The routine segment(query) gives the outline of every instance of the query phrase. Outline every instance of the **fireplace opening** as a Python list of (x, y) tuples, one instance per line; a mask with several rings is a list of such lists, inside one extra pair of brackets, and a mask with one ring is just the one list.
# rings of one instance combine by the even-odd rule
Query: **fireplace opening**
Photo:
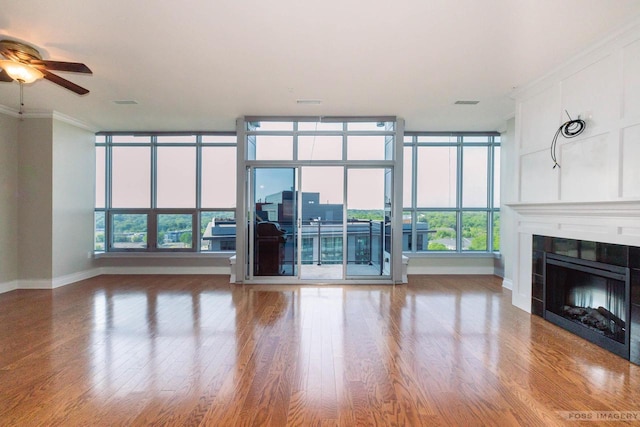
[(545, 277), (544, 281), (545, 319), (574, 333), (623, 357), (629, 359), (630, 284), (630, 276), (628, 268), (551, 253), (545, 253)]

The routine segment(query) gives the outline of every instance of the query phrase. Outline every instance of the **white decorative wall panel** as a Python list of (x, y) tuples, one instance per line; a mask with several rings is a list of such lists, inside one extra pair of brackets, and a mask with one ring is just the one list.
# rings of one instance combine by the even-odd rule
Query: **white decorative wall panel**
[(521, 156), (520, 179), (521, 202), (546, 202), (558, 200), (558, 180), (559, 169), (552, 169), (553, 165), (548, 150), (536, 152)]
[(559, 229), (564, 232), (576, 232), (582, 235), (589, 234), (599, 234), (606, 235), (616, 231), (614, 229), (606, 225), (600, 225), (590, 224), (590, 225), (570, 223), (564, 223), (559, 225)]
[(549, 146), (555, 131), (561, 123), (562, 118), (560, 114), (561, 110), (559, 85), (555, 85), (521, 103), (520, 110), (520, 127), (521, 131), (520, 140), (520, 145), (522, 152), (528, 152), (537, 151)]
[[(519, 227), (519, 231), (528, 231), (532, 234), (535, 232), (542, 234), (548, 235), (553, 233), (557, 228), (557, 224), (550, 223), (548, 222), (544, 222), (543, 219), (539, 219), (539, 221), (528, 220), (520, 222)], [(546, 232), (541, 233), (540, 230), (544, 230)]]
[(624, 129), (623, 133), (622, 150), (622, 196), (626, 198), (636, 198), (640, 197), (640, 125), (637, 125)]
[(637, 41), (623, 48), (623, 76), (624, 85), (623, 94), (624, 98), (623, 117), (628, 118), (636, 118), (640, 119), (640, 41)]
[[(620, 98), (619, 83), (619, 69), (616, 63), (617, 55), (609, 55), (603, 59), (585, 68), (562, 81), (562, 111), (566, 110), (575, 120), (580, 113), (583, 119), (587, 120), (587, 128), (584, 135), (588, 135), (604, 126), (611, 126), (613, 122), (619, 118), (619, 102)], [(562, 122), (568, 120), (566, 113)]]
[(627, 236), (634, 237), (640, 237), (640, 227), (620, 227), (620, 234)]
[(519, 233), (518, 252), (518, 259), (527, 259), (529, 263), (520, 263), (517, 269), (513, 270), (517, 278), (517, 283), (514, 283), (512, 295), (512, 300), (513, 304), (528, 312), (531, 312), (531, 298), (532, 250), (532, 235)]
[[(517, 94), (516, 137), (520, 139), (510, 160), (519, 170), (515, 177), (518, 181), (519, 202), (508, 205), (517, 215), (519, 227), (514, 247), (517, 251), (516, 261), (513, 267), (513, 304), (530, 311), (531, 271), (531, 236), (535, 234), (636, 246), (640, 246), (640, 18), (636, 24), (614, 38), (595, 46)], [(580, 114), (588, 126), (582, 135), (568, 140), (560, 137), (557, 149), (558, 158), (561, 168), (552, 169), (549, 149), (553, 135), (560, 124), (568, 120), (565, 108), (574, 119)]]
[(559, 157), (561, 176), (560, 200), (565, 201), (604, 200), (609, 199), (608, 154), (608, 134), (581, 140), (571, 140), (559, 146), (560, 155)]

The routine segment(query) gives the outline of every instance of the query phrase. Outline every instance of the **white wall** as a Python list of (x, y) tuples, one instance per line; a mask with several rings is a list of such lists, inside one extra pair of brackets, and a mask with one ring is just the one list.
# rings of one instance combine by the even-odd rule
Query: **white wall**
[(18, 184), (18, 119), (5, 114), (0, 113), (0, 293), (17, 288), (18, 270), (18, 210), (17, 206)]
[[(515, 165), (514, 176), (517, 182), (516, 197), (506, 203), (517, 212), (517, 233), (513, 247), (516, 254), (514, 262), (514, 304), (526, 310), (530, 308), (531, 234), (539, 234), (640, 246), (640, 96), (640, 21), (629, 27), (572, 59), (563, 66), (516, 94), (516, 143), (513, 151), (508, 153), (510, 162)], [(565, 110), (575, 119), (579, 114), (586, 122), (586, 130), (578, 137), (569, 140), (559, 137), (557, 151), (560, 168), (553, 168), (550, 152), (552, 137), (559, 126), (568, 119)]]
[(409, 260), (407, 270), (407, 274), (411, 275), (418, 274), (490, 274), (488, 275), (496, 274), (496, 258), (491, 254), (469, 254), (466, 256), (446, 256), (439, 256), (434, 253), (429, 256), (409, 256)]
[(0, 115), (0, 292), (23, 288), (52, 288), (98, 274), (101, 270), (94, 268), (93, 259), (87, 256), (93, 251), (93, 223), (95, 164), (94, 136), (92, 132), (57, 119), (55, 114), (49, 117), (16, 119), (10, 112)]
[(52, 272), (52, 197), (51, 188), (52, 166), (52, 119), (38, 119), (24, 119), (19, 125), (18, 173), (19, 181), (18, 210), (18, 257), (19, 277), (21, 281), (28, 281), (32, 284), (26, 287), (41, 287), (40, 282), (50, 281)]
[(86, 275), (93, 267), (93, 240), (95, 193), (95, 138), (94, 133), (58, 120), (54, 120), (52, 140), (53, 145), (52, 154), (53, 165), (52, 176), (52, 277), (55, 285), (60, 281), (67, 282), (78, 276)]
[(515, 236), (517, 232), (516, 214), (506, 203), (517, 200), (517, 180), (512, 179), (515, 175), (515, 168), (514, 163), (510, 160), (516, 144), (515, 133), (515, 117), (508, 120), (505, 130), (501, 134), (501, 150), (500, 169), (501, 173), (500, 192), (501, 207), (500, 212), (500, 240), (501, 262), (503, 282), (503, 286), (512, 290), (513, 283), (514, 247), (516, 241)]

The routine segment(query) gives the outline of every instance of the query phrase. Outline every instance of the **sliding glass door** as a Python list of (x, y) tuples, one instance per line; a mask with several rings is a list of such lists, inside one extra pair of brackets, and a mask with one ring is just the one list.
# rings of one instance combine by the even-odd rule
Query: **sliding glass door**
[(346, 272), (347, 278), (390, 276), (391, 245), (391, 229), (390, 225), (391, 209), (391, 184), (390, 180), (391, 168), (348, 168), (347, 173), (347, 219), (346, 223), (347, 247)]
[(297, 255), (298, 233), (297, 185), (296, 168), (258, 168), (252, 168), (251, 205), (251, 211), (249, 227), (250, 270), (254, 276), (298, 276), (298, 259)]
[[(238, 194), (238, 205), (241, 210), (239, 224), (246, 224), (237, 235), (237, 270), (243, 281), (265, 283), (307, 281), (322, 282), (379, 279), (397, 282), (400, 268), (401, 246), (392, 251), (392, 242), (401, 236), (400, 221), (394, 221), (394, 178), (398, 132), (391, 117), (363, 119), (339, 118), (297, 118), (292, 120), (256, 117), (243, 119), (238, 128), (239, 138), (244, 142), (238, 151), (243, 160), (241, 166), (246, 175), (237, 177), (245, 181)], [(395, 215), (402, 215), (399, 208)], [(393, 223), (397, 230), (392, 233)]]
[(300, 188), (299, 213), (301, 220), (300, 239), (301, 280), (340, 280), (344, 278), (343, 266), (344, 262), (344, 252), (343, 247), (344, 235), (344, 166), (312, 166), (300, 168)]

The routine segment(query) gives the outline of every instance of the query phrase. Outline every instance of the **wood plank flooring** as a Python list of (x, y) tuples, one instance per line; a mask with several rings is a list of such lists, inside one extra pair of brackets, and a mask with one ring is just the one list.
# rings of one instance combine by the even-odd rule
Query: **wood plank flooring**
[(23, 290), (0, 294), (0, 426), (136, 426), (140, 425), (177, 426), (438, 426), (579, 425), (561, 411), (635, 411), (640, 409), (640, 368), (511, 305), (511, 293), (501, 288), (499, 279), (491, 276), (411, 276), (408, 286), (348, 286), (230, 285), (225, 276), (102, 276), (50, 291)]

